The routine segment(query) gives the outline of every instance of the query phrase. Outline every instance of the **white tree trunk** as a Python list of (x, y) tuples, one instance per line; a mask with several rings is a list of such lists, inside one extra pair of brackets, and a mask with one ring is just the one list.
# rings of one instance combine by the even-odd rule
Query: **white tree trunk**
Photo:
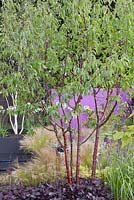
[(24, 125), (25, 115), (22, 116), (21, 125), (21, 129), (19, 133), (20, 136), (21, 134), (22, 133), (24, 129)]
[(12, 99), (12, 104), (11, 106), (9, 100), (6, 96), (6, 101), (8, 110), (10, 111), (12, 109), (14, 113), (15, 114), (9, 113), (9, 117), (10, 123), (15, 135), (19, 135), (23, 132), (24, 128), (24, 123), (25, 117), (24, 113), (20, 122), (21, 124), (21, 128), (19, 132), (19, 128), (18, 125), (19, 124), (18, 120), (17, 107), (17, 102), (18, 94), (17, 92), (14, 94), (11, 93), (10, 95)]

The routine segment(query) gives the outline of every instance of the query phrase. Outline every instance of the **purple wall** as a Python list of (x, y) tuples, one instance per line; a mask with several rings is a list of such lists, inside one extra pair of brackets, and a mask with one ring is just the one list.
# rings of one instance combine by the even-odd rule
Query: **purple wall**
[[(83, 107), (85, 110), (85, 112), (82, 112), (80, 115), (80, 122), (83, 124), (85, 123), (88, 117), (88, 112), (87, 114), (86, 109), (91, 108), (89, 109), (95, 110), (95, 105), (94, 98), (91, 91), (91, 95), (89, 96), (83, 96), (80, 103)], [(126, 105), (130, 105), (130, 97), (129, 93), (125, 92), (120, 89), (118, 96), (120, 99), (119, 103), (118, 103), (114, 112), (115, 116), (116, 115), (120, 112), (120, 108), (122, 103), (126, 102)], [(97, 98), (98, 110), (103, 111), (103, 109), (106, 103), (107, 93), (107, 92), (102, 89), (98, 92), (98, 93), (96, 97)], [(71, 108), (66, 104), (63, 104), (63, 110), (60, 107), (59, 112), (63, 119), (64, 118), (64, 116), (63, 112), (65, 112), (67, 115), (72, 112)], [(73, 119), (71, 124), (72, 128), (77, 129), (77, 120), (75, 115), (74, 114)], [(124, 113), (122, 117), (124, 117), (130, 113), (127, 113), (127, 110), (128, 112), (127, 106), (124, 109), (125, 112)], [(112, 92), (111, 90), (111, 97), (115, 97), (116, 93), (115, 88)], [(72, 98), (69, 102), (69, 106), (70, 104), (72, 108), (74, 105), (74, 101)], [(63, 120), (64, 126), (67, 127), (68, 122), (70, 118), (70, 116), (66, 122)], [(58, 103), (59, 102), (59, 98), (57, 96), (54, 102), (54, 103)], [(112, 99), (110, 102), (111, 106), (110, 104), (111, 108), (114, 102)], [(59, 123), (61, 123), (58, 120), (56, 121)], [(76, 100), (77, 100), (77, 95), (76, 98), (75, 96)], [(83, 127), (86, 126), (84, 125), (83, 125)]]

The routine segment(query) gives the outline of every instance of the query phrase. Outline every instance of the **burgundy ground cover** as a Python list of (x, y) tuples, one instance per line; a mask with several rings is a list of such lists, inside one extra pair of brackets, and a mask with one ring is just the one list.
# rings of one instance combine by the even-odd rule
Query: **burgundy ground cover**
[(90, 179), (81, 179), (79, 184), (77, 187), (75, 183), (71, 186), (70, 186), (64, 181), (58, 181), (55, 183), (50, 183), (52, 184), (47, 183), (41, 184), (37, 186), (24, 187), (23, 184), (18, 184), (20, 185), (13, 186), (6, 191), (0, 193), (0, 200), (49, 200), (113, 200), (113, 198), (109, 187), (105, 185), (103, 181), (99, 179), (97, 179), (93, 182), (92, 183)]

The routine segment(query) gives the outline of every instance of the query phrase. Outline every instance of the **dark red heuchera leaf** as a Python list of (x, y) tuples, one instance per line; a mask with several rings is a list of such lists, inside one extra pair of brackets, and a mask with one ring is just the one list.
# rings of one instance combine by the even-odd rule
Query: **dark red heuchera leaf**
[(7, 199), (14, 200), (63, 200), (113, 200), (113, 197), (110, 190), (108, 186), (105, 186), (103, 181), (99, 179), (97, 179), (93, 182), (89, 179), (84, 179), (82, 178), (79, 185), (76, 185), (75, 183), (71, 186), (66, 183), (65, 180), (55, 182), (50, 184), (48, 183), (41, 184), (37, 186), (24, 187), (23, 184), (15, 185), (11, 188), (4, 192), (0, 192), (0, 200), (9, 200)]

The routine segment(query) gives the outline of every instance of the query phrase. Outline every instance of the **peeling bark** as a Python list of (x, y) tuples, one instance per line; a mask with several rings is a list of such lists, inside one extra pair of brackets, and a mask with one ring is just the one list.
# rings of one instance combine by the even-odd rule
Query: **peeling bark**
[(93, 157), (92, 166), (92, 175), (91, 176), (93, 181), (96, 177), (97, 160), (98, 151), (99, 143), (99, 134), (100, 130), (99, 125), (97, 125), (96, 132), (95, 142), (94, 147)]
[(69, 152), (67, 144), (67, 140), (66, 135), (67, 134), (63, 133), (64, 143), (64, 149), (65, 161), (67, 176), (68, 182), (71, 186), (72, 184), (72, 179), (70, 167), (69, 158)]

